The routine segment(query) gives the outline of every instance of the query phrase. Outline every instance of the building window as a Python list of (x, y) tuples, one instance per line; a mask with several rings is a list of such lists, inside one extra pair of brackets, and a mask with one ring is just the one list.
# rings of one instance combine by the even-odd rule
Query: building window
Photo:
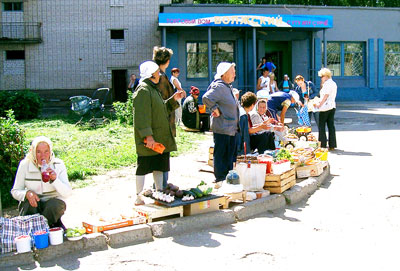
[(397, 43), (391, 42), (386, 42), (384, 47), (385, 53), (385, 75), (388, 76), (400, 76), (400, 44), (398, 41)]
[(124, 5), (123, 0), (110, 0), (110, 7), (123, 7)]
[(3, 11), (23, 11), (23, 3), (21, 2), (5, 2), (7, 3), (3, 3)]
[(3, 68), (3, 73), (6, 75), (23, 75), (25, 72), (25, 51), (23, 50), (12, 50), (8, 51), (5, 51), (5, 58)]
[[(189, 42), (186, 44), (187, 66), (187, 78), (208, 78), (208, 42)], [(234, 61), (234, 42), (212, 42), (212, 70), (214, 73), (219, 62), (223, 61), (232, 62)]]
[(121, 53), (125, 53), (125, 45), (124, 34), (124, 30), (112, 30), (110, 31), (111, 39), (111, 53), (119, 54)]
[(5, 56), (6, 61), (11, 60), (24, 60), (25, 58), (25, 51), (23, 50), (14, 50), (10, 51), (5, 51), (6, 57)]
[[(327, 67), (333, 72), (333, 76), (363, 76), (365, 68), (364, 62), (365, 52), (365, 43), (359, 42), (327, 42)], [(322, 55), (323, 64), (324, 60)]]

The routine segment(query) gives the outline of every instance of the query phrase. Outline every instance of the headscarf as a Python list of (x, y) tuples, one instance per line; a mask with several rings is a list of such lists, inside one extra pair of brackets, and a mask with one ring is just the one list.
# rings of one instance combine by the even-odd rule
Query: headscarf
[(38, 144), (43, 142), (48, 144), (50, 151), (50, 159), (49, 164), (53, 163), (55, 158), (55, 156), (53, 150), (53, 145), (52, 141), (48, 138), (44, 136), (39, 136), (35, 138), (34, 138), (31, 144), (28, 154), (26, 155), (26, 159), (27, 159), (37, 166), (38, 168), (40, 167), (38, 162), (36, 158), (36, 149), (38, 145)]
[(146, 61), (142, 63), (139, 68), (140, 72), (140, 82), (148, 78), (151, 78), (153, 73), (155, 73), (159, 68), (159, 67), (155, 62), (151, 61)]
[(200, 93), (199, 89), (197, 87), (193, 86), (191, 86), (190, 93), (190, 94), (194, 95), (192, 94), (196, 95), (199, 95)]

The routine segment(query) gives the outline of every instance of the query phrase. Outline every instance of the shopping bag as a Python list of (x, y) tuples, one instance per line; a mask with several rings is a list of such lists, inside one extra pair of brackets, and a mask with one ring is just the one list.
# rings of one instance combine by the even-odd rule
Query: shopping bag
[(266, 164), (258, 164), (252, 163), (248, 162), (250, 163), (237, 163), (236, 166), (236, 170), (239, 176), (240, 182), (243, 185), (243, 189), (247, 191), (262, 191), (265, 183), (266, 171)]
[(8, 253), (16, 250), (15, 238), (22, 235), (29, 235), (31, 238), (33, 246), (33, 234), (38, 231), (48, 231), (49, 229), (46, 218), (39, 214), (33, 214), (35, 215), (21, 216), (9, 218), (0, 217), (0, 254)]
[(298, 117), (298, 124), (302, 126), (311, 126), (311, 125), (308, 113), (308, 107), (306, 104), (305, 106), (301, 108), (296, 112)]

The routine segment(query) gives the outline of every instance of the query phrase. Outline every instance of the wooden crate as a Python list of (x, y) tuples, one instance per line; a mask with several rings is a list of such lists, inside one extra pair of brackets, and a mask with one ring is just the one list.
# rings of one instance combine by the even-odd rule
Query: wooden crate
[(328, 164), (327, 161), (321, 161), (313, 165), (298, 167), (296, 169), (296, 174), (298, 178), (305, 178), (313, 176), (313, 177), (321, 175), (324, 169)]
[(209, 147), (209, 154), (213, 154), (214, 152), (214, 147), (210, 146), (212, 147)]
[(231, 193), (227, 193), (223, 195), (225, 196), (221, 198), (220, 204), (221, 204), (223, 209), (225, 209), (229, 208), (229, 203), (234, 201), (239, 200), (245, 203), (246, 201), (247, 192), (245, 191), (241, 191), (243, 192)]
[(292, 169), (279, 175), (271, 174), (267, 174), (265, 183), (264, 188), (268, 190), (272, 193), (282, 193), (296, 184), (296, 176), (295, 172), (296, 172), (294, 168), (292, 168)]
[(154, 204), (148, 204), (146, 205), (136, 206), (134, 207), (135, 211), (146, 218), (149, 223), (151, 223), (153, 219), (165, 217), (173, 215), (179, 215), (181, 218), (183, 215), (183, 206), (171, 207), (167, 207)]

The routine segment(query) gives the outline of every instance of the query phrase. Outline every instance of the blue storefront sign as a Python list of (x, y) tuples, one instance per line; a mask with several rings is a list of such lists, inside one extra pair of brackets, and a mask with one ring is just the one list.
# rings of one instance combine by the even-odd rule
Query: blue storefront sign
[(291, 15), (281, 14), (283, 15), (275, 14), (208, 14), (186, 13), (159, 13), (159, 26), (171, 26), (194, 27), (272, 27), (303, 28), (333, 28), (333, 17), (329, 15)]

